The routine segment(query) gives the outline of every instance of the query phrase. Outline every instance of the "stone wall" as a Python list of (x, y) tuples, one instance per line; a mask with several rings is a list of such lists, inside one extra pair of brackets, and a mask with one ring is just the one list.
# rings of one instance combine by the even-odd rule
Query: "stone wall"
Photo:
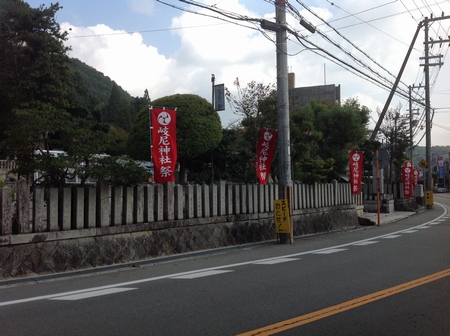
[[(270, 240), (276, 239), (273, 214), (264, 213), (262, 214), (250, 214), (147, 223), (131, 225), (91, 228), (73, 231), (40, 232), (0, 237), (4, 245), (0, 247), (0, 277), (4, 279), (86, 269), (108, 265), (127, 263), (164, 256)], [(294, 236), (339, 230), (358, 226), (358, 218), (355, 205), (342, 205), (330, 207), (296, 210), (293, 213)]]

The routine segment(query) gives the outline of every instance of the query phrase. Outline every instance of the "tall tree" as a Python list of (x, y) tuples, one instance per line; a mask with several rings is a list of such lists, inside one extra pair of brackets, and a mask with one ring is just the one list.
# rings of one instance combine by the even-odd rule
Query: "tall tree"
[[(367, 124), (369, 120), (370, 111), (365, 106), (361, 106), (356, 99), (349, 99), (341, 105), (312, 100), (308, 105), (293, 112), (291, 127), (295, 136), (293, 143), (295, 158), (294, 165), (301, 160), (302, 152), (307, 155), (308, 160), (312, 159), (325, 160), (334, 159), (333, 169), (330, 169), (327, 175), (328, 180), (338, 178), (340, 174), (344, 174), (348, 161), (348, 150), (356, 149), (365, 140), (367, 133)], [(316, 167), (323, 167), (330, 168), (330, 161), (326, 161), (329, 163), (321, 163)], [(317, 174), (318, 177), (323, 175), (324, 170), (320, 168), (322, 172)], [(308, 169), (315, 166), (308, 163)], [(303, 170), (302, 173), (313, 173)]]
[[(230, 157), (230, 166), (234, 167), (232, 172), (228, 172), (226, 175), (233, 178), (246, 181), (256, 181), (256, 175), (254, 165), (249, 163), (256, 158), (256, 153), (259, 129), (277, 129), (277, 94), (275, 84), (265, 84), (252, 81), (244, 87), (242, 87), (238, 78), (233, 82), (236, 88), (236, 96), (226, 87), (226, 98), (234, 113), (242, 117), (239, 125), (229, 134), (234, 136), (225, 138), (228, 141), (234, 139), (235, 143), (231, 145), (234, 149), (235, 156)], [(276, 164), (272, 166), (272, 172), (276, 172), (277, 168)], [(240, 172), (241, 176), (236, 176)]]
[[(42, 119), (50, 121), (55, 112), (67, 107), (65, 82), (68, 73), (67, 64), (70, 60), (66, 54), (68, 50), (64, 45), (67, 33), (61, 31), (59, 25), (54, 18), (57, 11), (61, 8), (58, 3), (46, 7), (32, 8), (25, 2), (20, 0), (2, 0), (0, 4), (0, 140), (5, 139), (5, 133), (8, 128), (12, 129), (22, 122), (19, 111), (24, 111), (28, 122), (41, 124)], [(7, 152), (3, 149), (3, 156), (9, 156)]]
[(404, 162), (409, 159), (408, 150), (410, 148), (409, 123), (409, 117), (403, 117), (401, 114), (401, 106), (399, 106), (395, 109), (389, 109), (380, 128), (384, 143), (383, 147), (387, 149), (390, 154), (389, 171), (387, 179), (389, 183), (394, 183), (401, 182), (401, 168)]
[(130, 128), (132, 120), (135, 114), (134, 109), (132, 105), (132, 101), (125, 97), (117, 84), (114, 81), (113, 84), (110, 97), (109, 102), (106, 108), (105, 121), (118, 126), (128, 131)]

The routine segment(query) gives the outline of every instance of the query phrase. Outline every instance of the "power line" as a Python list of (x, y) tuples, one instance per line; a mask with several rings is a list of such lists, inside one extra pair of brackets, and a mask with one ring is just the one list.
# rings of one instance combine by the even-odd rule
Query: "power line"
[[(202, 28), (212, 26), (216, 26), (223, 25), (231, 23), (229, 22), (225, 23), (220, 23), (210, 24), (191, 26), (180, 27), (166, 28), (156, 29), (150, 30), (132, 31), (116, 32), (112, 33), (94, 34), (68, 36), (69, 40), (71, 38), (79, 38), (98, 37), (105, 36), (124, 35), (128, 35), (136, 33), (153, 33), (165, 31), (170, 31), (186, 29), (198, 28)], [(235, 24), (237, 23), (232, 23)]]

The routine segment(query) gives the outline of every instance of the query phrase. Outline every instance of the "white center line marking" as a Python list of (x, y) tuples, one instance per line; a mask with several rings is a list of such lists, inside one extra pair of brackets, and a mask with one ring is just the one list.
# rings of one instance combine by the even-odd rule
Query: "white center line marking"
[(92, 291), (78, 294), (63, 296), (48, 299), (51, 300), (67, 300), (72, 301), (89, 298), (112, 294), (136, 289), (138, 288), (111, 288), (109, 289), (100, 290), (96, 291)]
[(210, 270), (212, 271), (207, 271), (194, 273), (190, 274), (183, 275), (172, 277), (169, 278), (171, 279), (191, 279), (209, 276), (226, 273), (231, 272), (233, 272), (233, 270)]
[(387, 235), (389, 236), (380, 237), (383, 239), (392, 239), (397, 238), (402, 236), (400, 235)]
[(270, 265), (287, 262), (291, 261), (300, 260), (300, 258), (277, 258), (279, 259), (268, 260), (257, 262), (253, 263), (255, 264), (260, 265)]
[(313, 252), (310, 254), (330, 254), (339, 252), (348, 250), (349, 249), (345, 249), (332, 248), (332, 249), (323, 250), (321, 251)]
[(364, 241), (366, 242), (362, 242), (353, 244), (355, 246), (365, 246), (377, 243), (380, 241)]
[(417, 230), (405, 230), (407, 231), (402, 231), (402, 233), (414, 233), (419, 231)]

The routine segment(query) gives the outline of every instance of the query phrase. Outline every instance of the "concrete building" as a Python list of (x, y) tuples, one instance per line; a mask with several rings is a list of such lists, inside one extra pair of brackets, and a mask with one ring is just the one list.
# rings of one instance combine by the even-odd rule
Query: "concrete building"
[(307, 105), (312, 99), (340, 104), (341, 98), (340, 85), (334, 85), (334, 84), (305, 87), (295, 88), (295, 73), (288, 73), (289, 92), (289, 96), (291, 105), (290, 109), (292, 110)]

